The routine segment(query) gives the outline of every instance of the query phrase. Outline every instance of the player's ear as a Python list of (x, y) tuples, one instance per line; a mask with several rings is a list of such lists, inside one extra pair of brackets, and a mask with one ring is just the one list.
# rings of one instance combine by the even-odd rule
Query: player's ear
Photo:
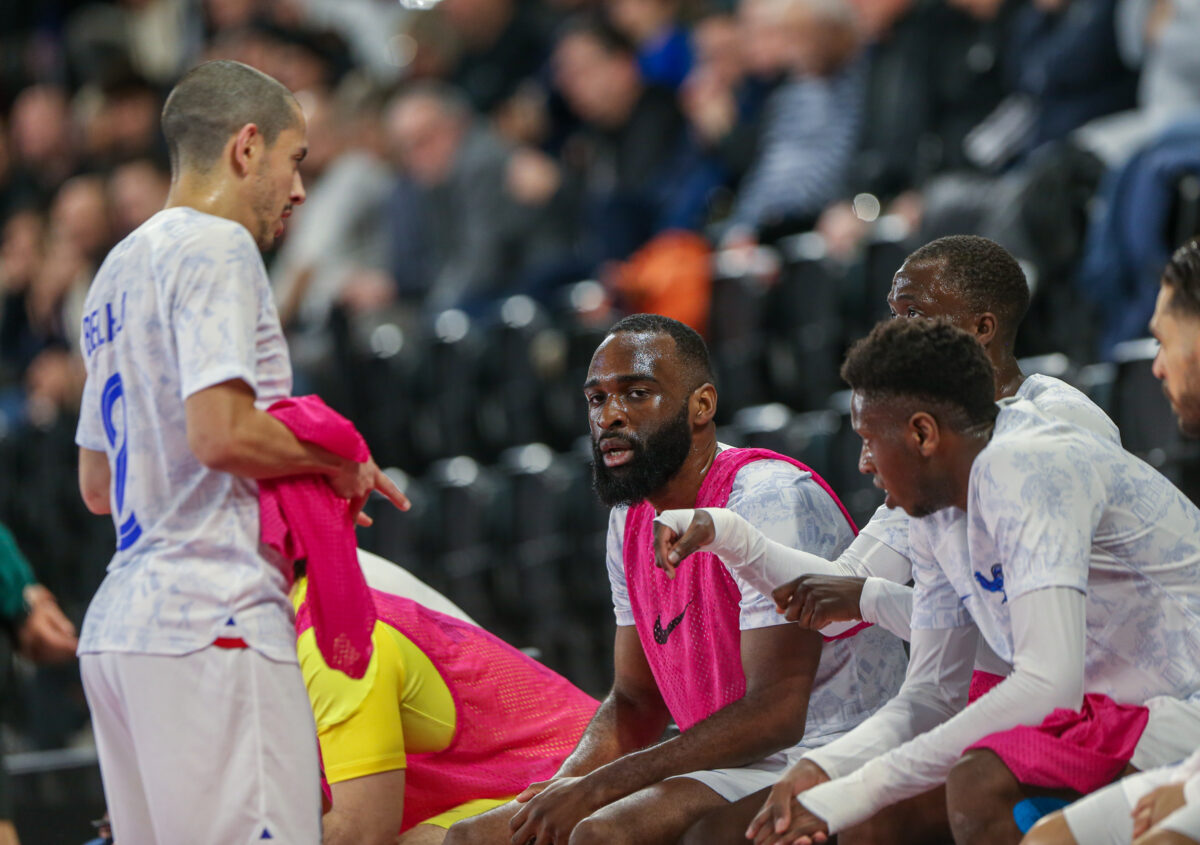
[(703, 426), (711, 422), (715, 414), (717, 403), (716, 387), (707, 381), (693, 391), (689, 399), (689, 414), (694, 426)]
[(241, 127), (232, 139), (231, 146), (228, 151), (231, 165), (238, 176), (245, 176), (252, 172), (252, 165), (257, 157), (262, 154), (263, 137), (255, 123), (248, 123)]
[(986, 312), (976, 317), (975, 329), (975, 333), (979, 342), (986, 348), (994, 341), (997, 335), (998, 327), (998, 321), (995, 315), (990, 312)]
[(909, 444), (923, 457), (929, 457), (935, 453), (940, 443), (940, 428), (936, 419), (929, 412), (919, 411), (910, 416), (908, 425)]

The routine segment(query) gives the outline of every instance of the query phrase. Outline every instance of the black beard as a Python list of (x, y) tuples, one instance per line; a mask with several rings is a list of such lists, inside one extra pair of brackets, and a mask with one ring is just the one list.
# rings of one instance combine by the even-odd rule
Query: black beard
[(593, 488), (603, 504), (609, 507), (621, 505), (631, 506), (643, 500), (666, 485), (677, 473), (690, 453), (692, 445), (692, 432), (689, 420), (688, 407), (685, 403), (679, 414), (643, 439), (628, 432), (610, 435), (628, 443), (633, 453), (633, 459), (621, 467), (609, 468), (604, 465), (599, 441), (593, 441)]

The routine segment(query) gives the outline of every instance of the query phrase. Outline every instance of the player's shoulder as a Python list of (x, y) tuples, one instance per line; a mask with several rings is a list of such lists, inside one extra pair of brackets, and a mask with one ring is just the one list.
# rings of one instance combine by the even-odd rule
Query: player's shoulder
[(814, 520), (820, 524), (844, 525), (844, 518), (837, 503), (814, 477), (812, 473), (784, 459), (766, 457), (747, 464), (738, 471), (732, 484), (726, 506), (750, 522), (761, 527), (783, 521), (793, 525), (798, 521)]
[(1119, 442), (1120, 436), (1117, 427), (1104, 411), (1083, 392), (1060, 379), (1035, 373), (1026, 379), (1017, 394), (1017, 398), (1027, 400), (1044, 415), (1082, 428), (1100, 437)]
[[(772, 457), (768, 454), (750, 461), (738, 469), (734, 476), (733, 485), (735, 490), (766, 484), (794, 484), (798, 481), (811, 478), (811, 473), (803, 470), (782, 456)], [(722, 444), (722, 452), (730, 449)]]
[(1023, 407), (1031, 403), (1017, 402), (1001, 410), (992, 439), (976, 458), (971, 470), (971, 484), (976, 493), (986, 490), (988, 500), (1015, 502), (1028, 497), (1031, 489), (1058, 489), (1063, 496), (1067, 490), (1089, 487), (1108, 472), (1103, 468), (1121, 460), (1126, 453), (1110, 440), (1059, 419)]
[(220, 262), (237, 261), (251, 264), (261, 261), (257, 248), (249, 232), (243, 225), (232, 220), (205, 213), (189, 207), (173, 207), (157, 214), (135, 232), (167, 262), (185, 263), (198, 260)]

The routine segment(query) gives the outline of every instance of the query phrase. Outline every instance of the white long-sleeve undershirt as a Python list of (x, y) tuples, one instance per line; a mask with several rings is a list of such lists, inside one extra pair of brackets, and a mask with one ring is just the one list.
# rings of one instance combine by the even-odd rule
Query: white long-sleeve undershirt
[(941, 784), (967, 747), (990, 734), (1020, 725), (1039, 725), (1055, 708), (1079, 709), (1084, 692), (1085, 594), (1069, 587), (1052, 587), (1024, 594), (1010, 602), (1015, 657), (1013, 673), (984, 696), (947, 719), (963, 702), (973, 662), (974, 644), (969, 627), (936, 631), (914, 630), (909, 673), (899, 695), (850, 734), (807, 756), (832, 775), (841, 774), (862, 757), (869, 737), (874, 747), (875, 757), (853, 772), (802, 793), (800, 802), (826, 822), (833, 834), (868, 819), (882, 809)]
[[(831, 561), (814, 554), (785, 546), (769, 539), (739, 515), (723, 508), (703, 508), (713, 521), (715, 539), (703, 549), (718, 556), (733, 573), (768, 597), (775, 588), (803, 575), (822, 575), (860, 577), (877, 577), (902, 584), (911, 580), (911, 564), (907, 558), (876, 538), (860, 533), (836, 560)], [(678, 535), (683, 535), (696, 513), (693, 509), (664, 510), (655, 521), (670, 528)], [(827, 636), (835, 636), (852, 627), (856, 623), (834, 623), (821, 631)], [(906, 618), (901, 633), (885, 625), (888, 630), (908, 640)]]
[[(906, 586), (911, 577), (912, 566), (909, 559), (875, 537), (861, 532), (836, 560), (831, 561), (811, 553), (791, 548), (766, 538), (758, 529), (736, 513), (720, 508), (703, 508), (713, 521), (715, 537), (704, 549), (718, 556), (733, 573), (764, 595), (769, 596), (775, 588), (804, 575), (825, 575), (865, 578), (859, 609), (863, 621), (877, 625), (906, 641), (911, 639), (912, 588)], [(975, 663), (977, 669), (1006, 676), (1011, 668), (980, 638)], [(666, 510), (655, 519), (681, 536), (694, 519), (694, 509)], [(834, 637), (853, 627), (856, 622), (831, 623), (820, 631), (826, 636)]]
[[(860, 612), (862, 620), (876, 625), (907, 641), (912, 639), (911, 621), (913, 598), (913, 588), (887, 579), (872, 576), (866, 579), (860, 597)], [(1012, 667), (997, 655), (982, 637), (979, 637), (975, 659), (975, 669), (1007, 677)]]

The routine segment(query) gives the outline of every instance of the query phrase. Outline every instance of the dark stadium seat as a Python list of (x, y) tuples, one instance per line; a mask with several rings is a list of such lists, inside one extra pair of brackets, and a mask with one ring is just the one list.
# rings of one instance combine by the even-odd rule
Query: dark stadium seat
[(546, 378), (551, 363), (540, 357), (539, 341), (545, 341), (543, 333), (549, 331), (549, 319), (541, 306), (528, 296), (512, 296), (502, 302), (495, 322), (486, 329), (483, 346), (486, 352), (480, 356), (475, 411), (478, 434), (484, 454), (493, 457), (509, 446), (543, 440), (545, 434), (544, 417), (540, 403), (546, 389)]
[(765, 365), (771, 398), (799, 409), (820, 408), (830, 394), (841, 386), (838, 371), (846, 338), (842, 315), (840, 281), (812, 247), (805, 247), (807, 234), (791, 238), (780, 244), (785, 258), (779, 282), (768, 292), (763, 322)]
[(396, 401), (409, 401), (412, 405), (412, 429), (414, 457), (420, 467), (431, 461), (451, 455), (469, 455), (481, 457), (474, 426), (478, 398), (475, 390), (480, 361), (485, 351), (483, 333), (463, 311), (447, 310), (431, 319), (432, 337), (428, 351), (415, 381), (413, 395), (406, 397), (396, 397)]
[(765, 375), (765, 338), (762, 329), (767, 301), (767, 288), (759, 278), (748, 273), (735, 274), (721, 269), (724, 263), (719, 255), (717, 262), (718, 271), (713, 283), (708, 338), (720, 401), (718, 407), (718, 423), (728, 421), (737, 408), (764, 402), (769, 398)]
[(469, 456), (461, 455), (435, 462), (423, 479), (431, 491), (429, 523), (430, 548), (430, 584), (444, 593), (483, 626), (512, 642), (519, 641), (500, 615), (492, 598), (492, 581), (496, 559), (503, 555), (503, 549), (497, 546), (496, 506), (501, 486), (492, 474)]

